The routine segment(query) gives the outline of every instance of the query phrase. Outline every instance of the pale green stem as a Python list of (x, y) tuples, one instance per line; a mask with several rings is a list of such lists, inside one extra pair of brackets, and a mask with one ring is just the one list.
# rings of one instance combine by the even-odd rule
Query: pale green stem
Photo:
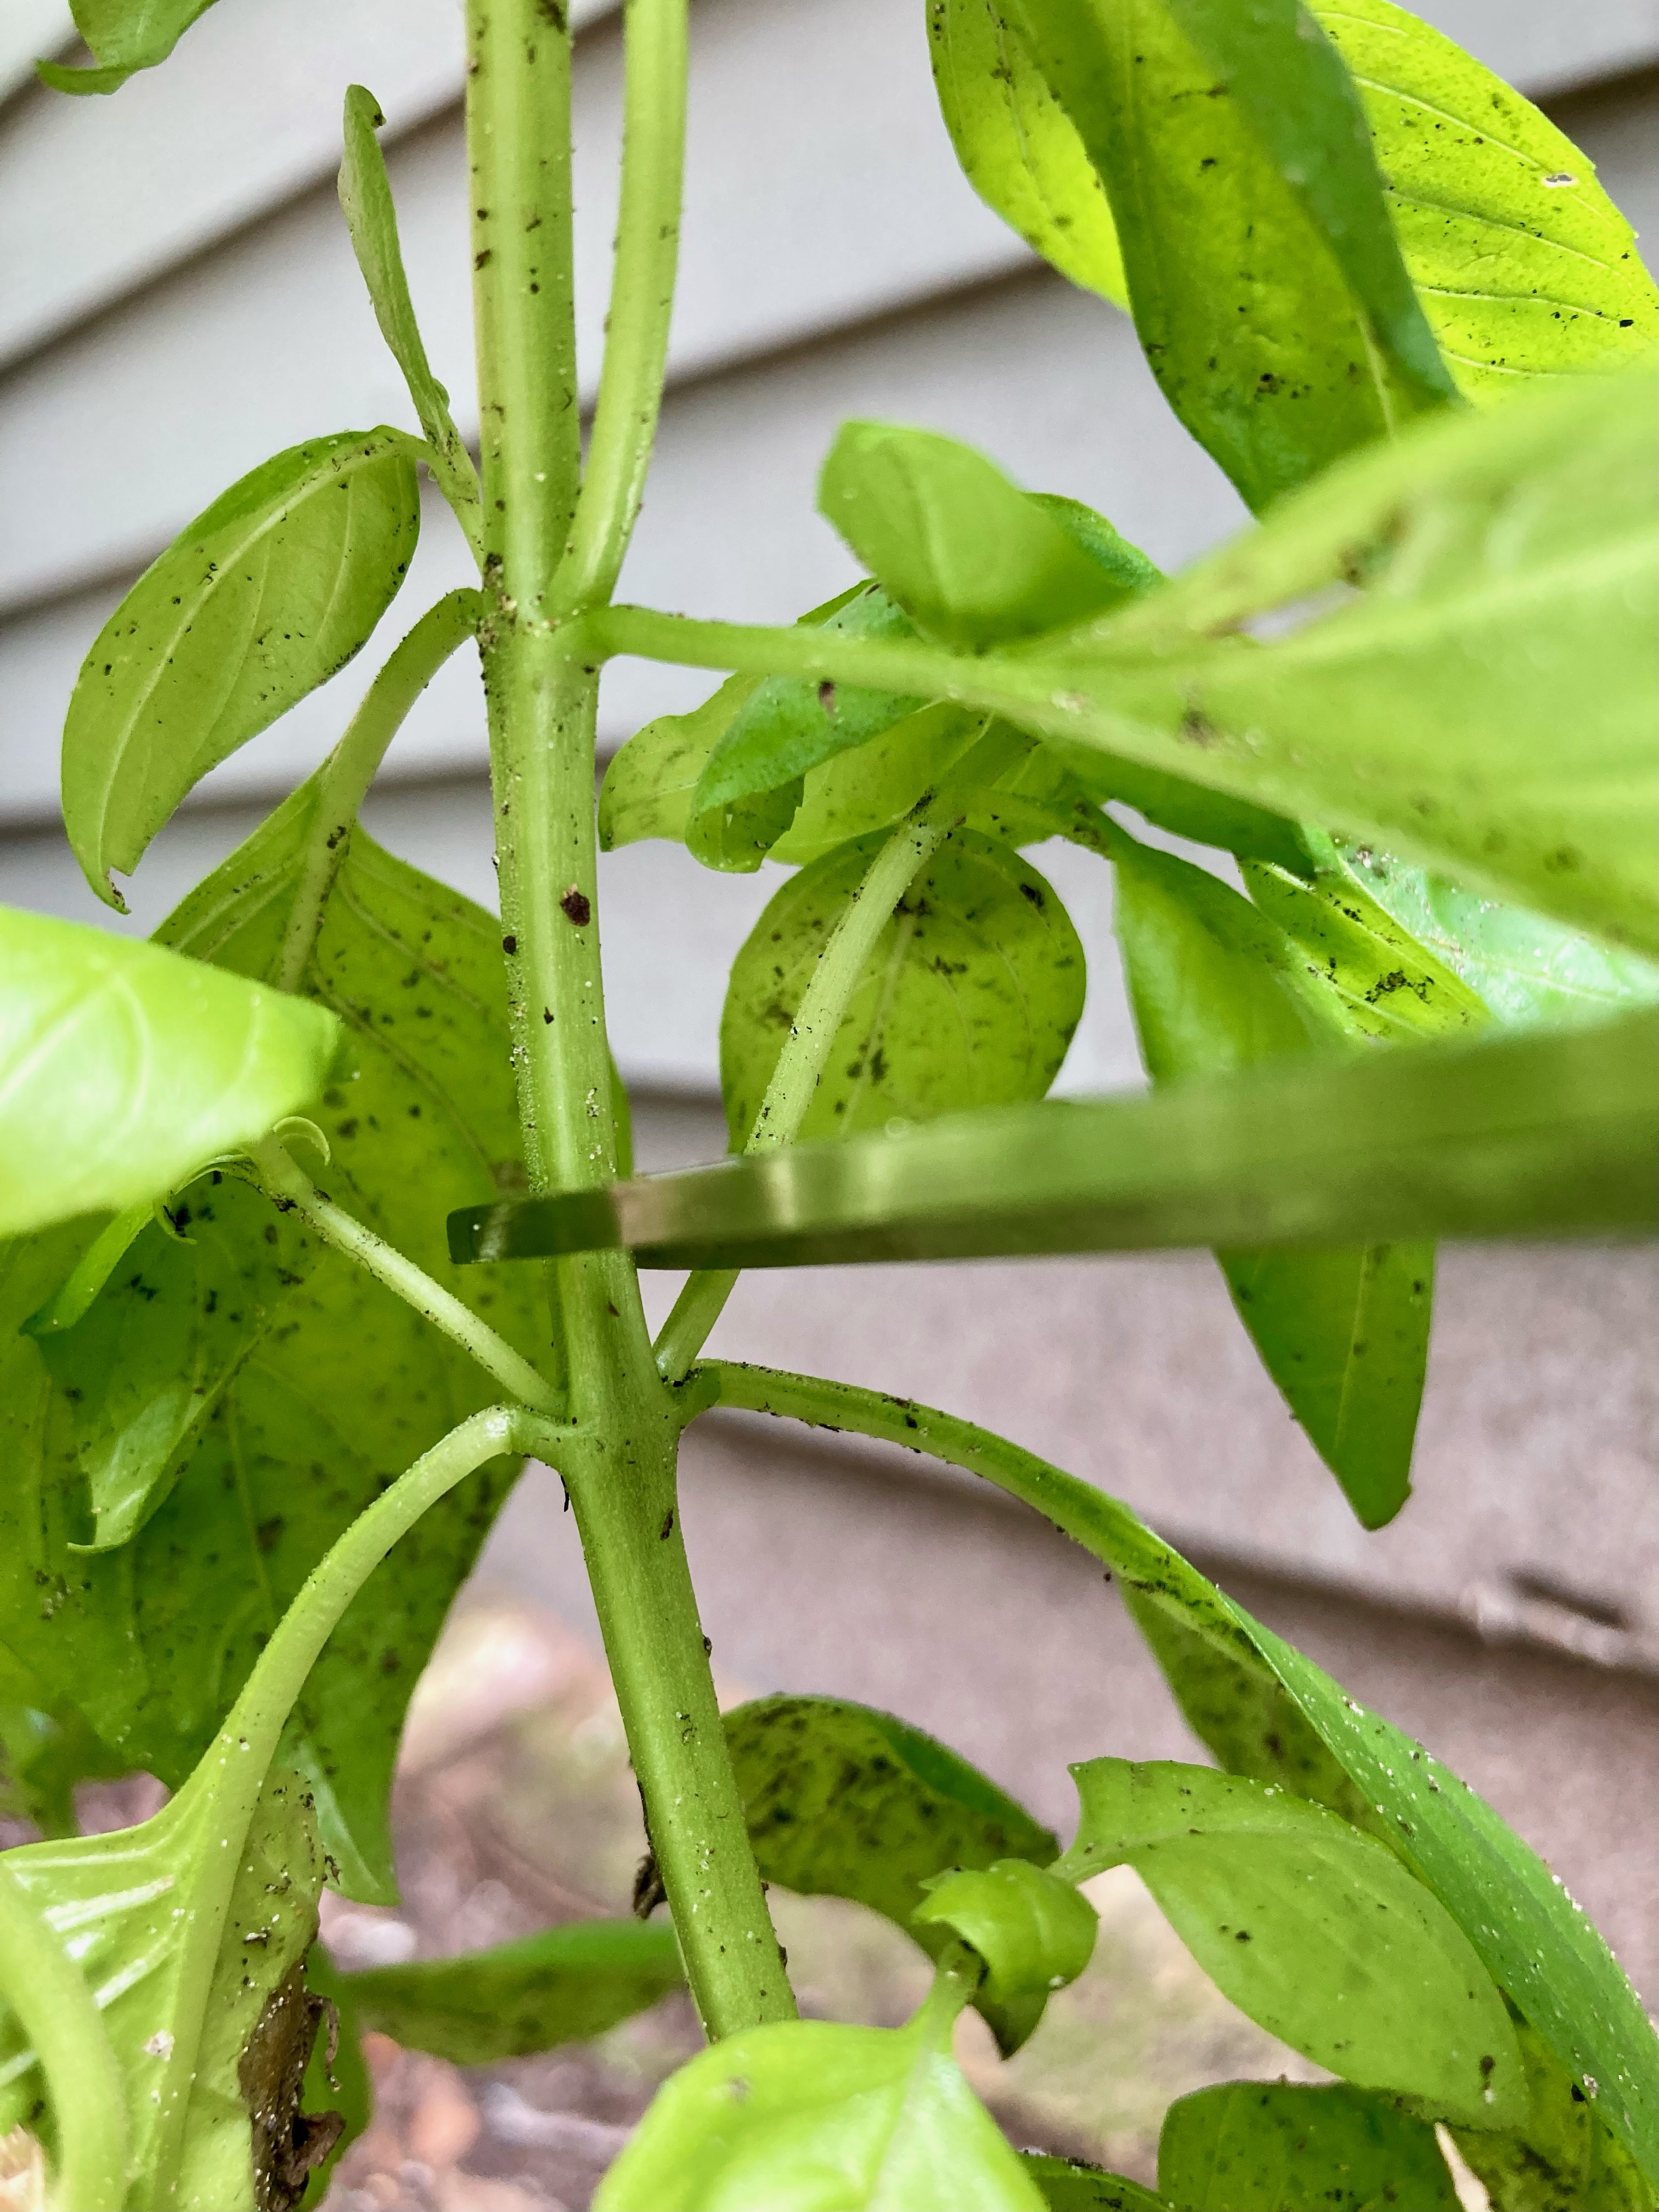
[(196, 1769), (204, 1789), (215, 1788), (214, 1758), (250, 1778), (242, 1792), (251, 1813), (288, 1718), (323, 1647), (358, 1591), (404, 1533), (449, 1491), (492, 1458), (529, 1452), (556, 1460), (571, 1432), (525, 1413), (522, 1408), (495, 1406), (471, 1416), (430, 1449), (348, 1528), (308, 1577), (264, 1649), (215, 1742)]
[(463, 589), (451, 593), (428, 610), (396, 647), (380, 669), (320, 774), (315, 810), (307, 833), (306, 849), (274, 981), (283, 992), (298, 992), (315, 945), (328, 898), (345, 856), (359, 810), (392, 738), (428, 683), (464, 641), (475, 635), (484, 603), (477, 590)]
[(0, 1855), (0, 1992), (40, 2063), (50, 2093), (60, 2152), (52, 2202), (69, 2212), (119, 2212), (126, 2195), (125, 2094), (119, 2067), (87, 1979)]
[[(932, 794), (883, 846), (829, 936), (797, 1011), (745, 1145), (745, 1152), (758, 1152), (793, 1141), (811, 1103), (847, 1008), (882, 933), (897, 906), (948, 830), (952, 809), (933, 804)], [(738, 1279), (737, 1270), (699, 1270), (689, 1276), (654, 1346), (659, 1370), (670, 1383), (681, 1382), (701, 1350)]]
[(280, 1208), (295, 1212), (327, 1243), (344, 1254), (459, 1346), (517, 1401), (552, 1420), (564, 1417), (565, 1399), (536, 1369), (465, 1305), (403, 1255), (330, 1200), (293, 1161), (275, 1135), (253, 1147), (252, 1155), (262, 1186)]
[[(591, 1187), (615, 1176), (617, 1151), (599, 950), (593, 742), (598, 673), (556, 622), (552, 571), (573, 526), (579, 459), (570, 241), (569, 40), (562, 13), (544, 0), (470, 0), (468, 104), (488, 611), (479, 635), (487, 700), (509, 1029), (527, 1171), (533, 1191)], [(548, 1271), (567, 1353), (572, 1407), (584, 1428), (562, 1460), (636, 1778), (700, 2014), (712, 2035), (794, 2014), (732, 1776), (679, 1526), (675, 1478), (678, 1420), (655, 1370), (632, 1260), (609, 1252), (559, 1260)], [(611, 478), (623, 505), (594, 505), (599, 544), (617, 549), (624, 535), (630, 462)], [(620, 362), (611, 369), (613, 390), (635, 392), (634, 430), (623, 404), (614, 451), (624, 461), (638, 431), (639, 380)], [(665, 147), (678, 143), (678, 81), (672, 68), (658, 88), (676, 95), (676, 114), (658, 117), (653, 132)], [(626, 154), (630, 166), (646, 152), (653, 131), (641, 117)]]
[(604, 362), (585, 473), (570, 542), (555, 578), (551, 596), (554, 611), (578, 611), (609, 600), (641, 506), (661, 403), (680, 234), (687, 60), (687, 0), (627, 0), (623, 21), (625, 67), (622, 187)]
[[(740, 1363), (711, 1360), (696, 1366), (683, 1386), (691, 1416), (716, 1404), (799, 1420), (808, 1425), (860, 1434), (919, 1451), (973, 1474), (1034, 1508), (1060, 1530), (1110, 1565), (1120, 1565), (1129, 1550), (1143, 1551), (1150, 1565), (1165, 1550), (1158, 1539), (1115, 1499), (1020, 1446), (959, 1417), (863, 1387)], [(1110, 1547), (1103, 1544), (1103, 1523), (1112, 1524)]]

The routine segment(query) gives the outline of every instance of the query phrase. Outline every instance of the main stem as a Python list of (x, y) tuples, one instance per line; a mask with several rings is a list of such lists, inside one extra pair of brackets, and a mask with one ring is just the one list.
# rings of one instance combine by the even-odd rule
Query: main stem
[[(568, 30), (546, 0), (470, 0), (468, 105), (488, 609), (479, 634), (490, 730), (496, 845), (513, 1055), (530, 1184), (535, 1191), (587, 1188), (614, 1176), (617, 1154), (598, 939), (594, 804), (596, 671), (561, 620), (576, 610), (552, 586), (576, 515), (580, 463), (572, 295)], [(675, 1479), (678, 1418), (656, 1371), (632, 1261), (614, 1252), (559, 1259), (549, 1271), (569, 1380), (569, 1413), (581, 1431), (561, 1454), (650, 1835), (704, 2027), (715, 2037), (794, 2011), (736, 1793), (680, 1531)]]

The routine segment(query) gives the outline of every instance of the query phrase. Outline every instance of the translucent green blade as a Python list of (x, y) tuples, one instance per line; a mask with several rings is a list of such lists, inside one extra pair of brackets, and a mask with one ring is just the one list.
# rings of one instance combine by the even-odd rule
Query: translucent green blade
[(463, 1263), (626, 1245), (648, 1267), (751, 1267), (1212, 1246), (1303, 1246), (1425, 1238), (1650, 1233), (1659, 1211), (1659, 1013), (1646, 1012), (1591, 1030), (1528, 1036), (1461, 1048), (1384, 1050), (1340, 1066), (1287, 1064), (1218, 1082), (1192, 1082), (1152, 1096), (993, 1110), (840, 1143), (815, 1144), (567, 1195), (461, 1209), (448, 1217), (452, 1255)]

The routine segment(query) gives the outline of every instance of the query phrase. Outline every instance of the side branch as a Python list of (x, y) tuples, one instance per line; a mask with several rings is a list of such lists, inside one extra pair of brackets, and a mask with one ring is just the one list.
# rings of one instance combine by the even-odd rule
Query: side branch
[(253, 1157), (261, 1185), (280, 1208), (294, 1210), (323, 1240), (343, 1253), (452, 1339), (520, 1403), (550, 1419), (563, 1418), (565, 1400), (526, 1360), (459, 1299), (424, 1273), (418, 1266), (331, 1202), (293, 1161), (276, 1136), (271, 1136), (254, 1148)]
[[(925, 801), (882, 847), (826, 941), (787, 1034), (744, 1150), (750, 1154), (790, 1142), (798, 1135), (854, 991), (884, 927), (946, 833), (954, 809)], [(680, 1382), (706, 1341), (738, 1278), (737, 1269), (696, 1270), (688, 1278), (654, 1347), (659, 1370), (671, 1384)]]
[[(694, 1367), (684, 1387), (688, 1419), (718, 1405), (795, 1419), (811, 1426), (860, 1434), (903, 1446), (981, 1477), (1030, 1507), (1132, 1584), (1154, 1594), (1169, 1588), (1172, 1571), (1192, 1575), (1185, 1562), (1118, 1500), (1013, 1443), (956, 1416), (866, 1388), (744, 1364), (712, 1360)], [(1237, 1626), (1218, 1597), (1215, 1624), (1228, 1644), (1237, 1641)]]
[(640, 507), (661, 404), (680, 235), (687, 68), (687, 0), (628, 0), (623, 20), (625, 77), (621, 196), (604, 360), (587, 460), (571, 537), (550, 595), (551, 611), (576, 611), (607, 601), (615, 586)]
[(344, 859), (356, 817), (387, 747), (427, 685), (460, 645), (476, 631), (484, 604), (477, 590), (463, 588), (438, 601), (420, 618), (385, 662), (320, 773), (316, 810), (274, 981), (283, 992), (298, 992), (315, 945), (329, 896)]

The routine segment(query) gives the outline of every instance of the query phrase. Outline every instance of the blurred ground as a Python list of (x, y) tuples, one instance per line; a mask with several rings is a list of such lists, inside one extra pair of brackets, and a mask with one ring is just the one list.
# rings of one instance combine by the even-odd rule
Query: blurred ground
[[(624, 1912), (645, 1841), (609, 1677), (592, 1646), (550, 1617), (520, 1606), (471, 1601), (454, 1617), (412, 1707), (394, 1806), (404, 1905), (395, 1912), (325, 1901), (324, 1934), (339, 1965), (349, 1967), (478, 1948), (558, 1921)], [(479, 2069), (459, 2069), (375, 2036), (367, 2039), (378, 2099), (374, 2124), (340, 2164), (326, 2212), (580, 2212), (660, 2081), (701, 2045), (689, 2000), (678, 1994), (591, 2045)], [(1160, 2115), (1170, 2100), (1204, 2083), (1245, 2075), (1320, 2077), (1228, 2005), (1189, 1959), (1134, 1877), (1122, 1869), (1089, 1886), (1103, 1922), (1094, 1961), (1081, 1981), (1055, 1998), (1031, 2043), (1004, 2065), (975, 2015), (958, 2028), (958, 2051), (973, 2081), (1016, 2143), (1086, 2157), (1151, 2180)], [(895, 2026), (912, 2011), (928, 1984), (927, 1964), (904, 1936), (860, 1907), (772, 1890), (770, 1899), (804, 2014)], [(740, 1702), (745, 1688), (726, 1682), (722, 1701)]]

